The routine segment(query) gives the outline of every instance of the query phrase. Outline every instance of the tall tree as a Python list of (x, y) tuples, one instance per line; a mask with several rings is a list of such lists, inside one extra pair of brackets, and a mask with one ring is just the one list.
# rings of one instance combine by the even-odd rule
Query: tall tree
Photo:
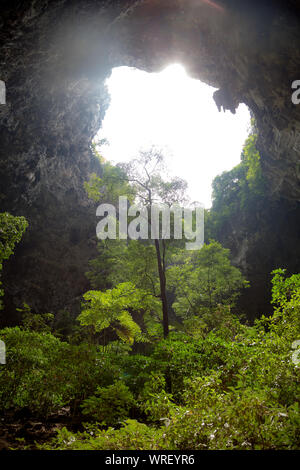
[(164, 204), (170, 207), (175, 204), (181, 204), (186, 201), (185, 192), (188, 184), (183, 180), (179, 178), (173, 178), (167, 181), (162, 178), (165, 169), (163, 154), (159, 149), (153, 147), (146, 151), (141, 151), (139, 157), (127, 164), (121, 165), (127, 176), (129, 182), (133, 185), (137, 200), (140, 206), (146, 208), (148, 215), (149, 229), (154, 240), (155, 249), (160, 288), (160, 296), (162, 305), (163, 321), (163, 331), (165, 339), (169, 333), (169, 309), (167, 297), (166, 270), (166, 261), (167, 239), (162, 230), (158, 229), (155, 238), (151, 229), (151, 223), (154, 223), (151, 219), (152, 209), (154, 205)]
[[(158, 207), (163, 204), (169, 208), (175, 204), (183, 204), (186, 200), (185, 194), (187, 186), (186, 182), (179, 178), (163, 179), (165, 169), (163, 153), (160, 149), (153, 147), (146, 151), (141, 151), (138, 157), (128, 163), (119, 164), (116, 169), (106, 162), (104, 167), (102, 179), (93, 174), (86, 188), (89, 194), (93, 199), (105, 202), (110, 201), (117, 196), (126, 195), (130, 201), (135, 202), (147, 232), (142, 234), (141, 224), (139, 225), (140, 233), (136, 240), (132, 240), (125, 242), (121, 240), (106, 240), (106, 243), (100, 242), (99, 247), (102, 257), (91, 262), (92, 269), (88, 274), (95, 288), (109, 288), (125, 281), (122, 276), (126, 271), (127, 281), (135, 282), (136, 287), (149, 290), (155, 298), (157, 294), (157, 283), (153, 271), (153, 253), (156, 261), (159, 291), (162, 308), (164, 338), (168, 336), (169, 330), (169, 309), (167, 295), (166, 273), (167, 265), (167, 254), (171, 245), (182, 244), (183, 240), (170, 240), (172, 230), (169, 226), (170, 234), (164, 234), (162, 229), (158, 228), (155, 236), (153, 233), (151, 216), (153, 206)], [(158, 213), (159, 221), (162, 217), (162, 213)], [(171, 216), (170, 224), (175, 220)], [(104, 272), (106, 276), (106, 280), (102, 277)], [(118, 265), (118, 269), (112, 269), (112, 265), (116, 268)]]

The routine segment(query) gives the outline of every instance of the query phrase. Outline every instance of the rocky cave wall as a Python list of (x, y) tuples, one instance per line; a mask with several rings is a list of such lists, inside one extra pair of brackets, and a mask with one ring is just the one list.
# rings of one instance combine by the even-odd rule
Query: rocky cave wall
[(114, 67), (123, 65), (132, 66), (148, 71), (158, 71), (170, 63), (180, 62), (190, 75), (217, 88), (215, 99), (218, 108), (234, 112), (240, 102), (248, 105), (257, 120), (263, 169), (271, 193), (294, 204), (300, 199), (300, 106), (293, 105), (291, 83), (300, 78), (300, 1), (232, 0), (135, 0), (128, 1), (92, 0), (39, 0), (5, 1), (1, 5), (0, 32), (0, 79), (6, 83), (7, 103), (0, 106), (0, 208), (16, 215), (26, 215), (30, 225), (25, 237), (5, 269), (6, 305), (2, 320), (13, 321), (14, 306), (25, 301), (40, 312), (76, 309), (80, 296), (89, 286), (84, 274), (89, 259), (96, 255), (95, 208), (86, 196), (82, 186), (91, 171), (102, 172), (99, 164), (93, 159), (90, 144), (101, 124), (109, 99), (104, 83)]

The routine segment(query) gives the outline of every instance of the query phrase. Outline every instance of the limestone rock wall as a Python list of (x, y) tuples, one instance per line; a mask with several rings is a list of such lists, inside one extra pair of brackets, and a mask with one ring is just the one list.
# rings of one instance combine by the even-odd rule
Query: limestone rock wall
[(84, 273), (89, 259), (95, 255), (95, 209), (84, 193), (83, 184), (91, 171), (101, 172), (90, 151), (90, 144), (101, 124), (109, 99), (104, 83), (113, 67), (123, 65), (133, 66), (149, 71), (158, 71), (171, 62), (181, 62), (190, 75), (218, 88), (215, 98), (218, 107), (234, 112), (239, 103), (247, 103), (257, 120), (263, 167), (271, 192), (294, 201), (299, 201), (300, 107), (291, 103), (291, 83), (300, 78), (300, 1), (232, 0), (134, 0), (129, 1), (95, 0), (41, 0), (5, 1), (1, 3), (0, 28), (0, 79), (6, 82), (7, 104), (0, 107), (0, 208), (16, 215), (24, 215), (29, 219), (30, 227), (14, 258), (8, 263), (5, 275), (7, 290), (6, 319), (24, 299), (38, 311), (55, 311), (77, 304), (81, 294), (88, 286)]

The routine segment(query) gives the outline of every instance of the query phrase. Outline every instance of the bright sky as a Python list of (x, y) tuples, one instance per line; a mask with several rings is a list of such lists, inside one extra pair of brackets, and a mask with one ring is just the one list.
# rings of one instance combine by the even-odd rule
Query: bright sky
[(103, 157), (115, 163), (130, 160), (138, 156), (138, 150), (156, 145), (164, 149), (170, 176), (179, 176), (187, 181), (189, 188), (188, 193), (192, 201), (199, 201), (208, 209), (211, 205), (211, 183), (215, 176), (234, 167), (240, 160), (241, 150), (249, 131), (250, 115), (248, 108), (244, 105), (240, 105), (235, 116), (228, 111), (219, 113), (212, 96), (215, 89), (197, 80), (188, 77), (183, 67), (177, 64), (168, 66), (163, 72), (150, 74), (133, 68), (123, 67), (113, 69), (112, 74), (107, 83), (111, 97), (111, 103), (96, 139), (107, 139), (109, 145), (100, 146), (100, 151)]

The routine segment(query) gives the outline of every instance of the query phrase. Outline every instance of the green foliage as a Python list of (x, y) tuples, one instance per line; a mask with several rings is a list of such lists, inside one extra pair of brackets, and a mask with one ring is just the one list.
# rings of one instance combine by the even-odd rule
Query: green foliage
[(131, 187), (128, 183), (127, 176), (120, 166), (113, 165), (102, 157), (97, 150), (95, 142), (92, 146), (92, 150), (95, 157), (100, 163), (101, 167), (102, 175), (100, 178), (96, 173), (91, 173), (89, 181), (84, 183), (84, 187), (89, 197), (96, 202), (109, 202), (117, 205), (119, 196), (128, 196), (129, 201), (133, 201), (134, 193)]
[(260, 155), (256, 147), (258, 135), (252, 132), (247, 139), (243, 149), (242, 156), (242, 162), (247, 166), (247, 172), (246, 177), (250, 190), (257, 194), (263, 195), (265, 190), (264, 180), (263, 178), (260, 160)]
[(51, 333), (53, 321), (54, 319), (54, 315), (50, 313), (43, 314), (33, 314), (29, 305), (24, 303), (22, 308), (17, 308), (16, 310), (22, 313), (22, 322), (24, 329), (34, 331), (40, 332)]
[(94, 395), (87, 398), (83, 401), (82, 408), (83, 414), (88, 416), (102, 425), (112, 426), (117, 424), (128, 416), (130, 409), (134, 406), (135, 402), (133, 395), (128, 388), (122, 381), (119, 381), (105, 388), (98, 387)]
[[(13, 253), (16, 244), (19, 243), (28, 225), (27, 220), (23, 217), (15, 217), (6, 212), (0, 214), (0, 276), (3, 266), (3, 261), (8, 259)], [(0, 282), (0, 297), (3, 296), (3, 289), (1, 289), (1, 280)], [(2, 306), (1, 298), (0, 301), (0, 310)]]
[(16, 327), (0, 330), (0, 339), (6, 344), (6, 364), (0, 367), (0, 406), (1, 412), (8, 410), (16, 411), (26, 408), (37, 415), (45, 417), (50, 413), (58, 410), (63, 406), (84, 398), (95, 389), (97, 383), (101, 384), (101, 370), (97, 364), (97, 358), (96, 351), (89, 345), (72, 346), (47, 333), (41, 333), (25, 330)]
[(140, 403), (140, 409), (145, 412), (149, 421), (161, 421), (168, 420), (169, 416), (171, 415), (174, 408), (174, 404), (172, 400), (172, 395), (166, 392), (166, 381), (163, 375), (151, 373), (150, 376), (145, 384), (142, 392), (139, 397)]
[(88, 427), (84, 433), (79, 433), (75, 434), (69, 431), (65, 428), (58, 432), (58, 437), (54, 439), (51, 444), (40, 446), (42, 450), (52, 449), (61, 450), (141, 450), (146, 449), (151, 450), (164, 449), (163, 445), (159, 444), (163, 441), (163, 429), (158, 430), (132, 419), (126, 419), (120, 429), (115, 429), (110, 427), (107, 431)]
[(215, 332), (217, 336), (226, 339), (234, 339), (244, 328), (240, 321), (243, 317), (241, 314), (238, 319), (238, 316), (232, 313), (230, 305), (219, 305), (216, 309), (211, 312), (209, 311), (205, 311), (199, 316), (193, 316), (183, 321), (183, 330), (188, 334), (196, 338), (205, 338), (209, 332)]
[(300, 289), (300, 274), (295, 274), (287, 278), (286, 279), (285, 274), (286, 270), (282, 269), (277, 269), (272, 272), (273, 276), (272, 281), (272, 302), (277, 308), (281, 309), (287, 306)]
[(130, 312), (132, 311), (136, 312), (145, 313), (152, 311), (158, 308), (157, 301), (147, 292), (136, 288), (131, 282), (122, 283), (113, 289), (110, 289), (103, 292), (97, 291), (90, 291), (83, 295), (85, 301), (82, 311), (78, 318), (81, 324), (85, 326), (92, 326), (99, 332), (109, 327), (113, 328), (121, 340), (132, 344), (134, 339), (142, 341), (143, 339), (140, 326), (134, 321)]
[[(126, 243), (119, 241), (115, 242), (107, 241), (98, 245), (102, 256), (90, 263), (92, 269), (87, 275), (94, 285), (101, 289), (114, 286), (115, 290), (126, 281), (133, 283), (135, 287), (151, 294), (155, 297), (160, 297), (162, 318), (158, 318), (163, 325), (163, 334), (167, 337), (169, 330), (169, 313), (166, 282), (166, 271), (172, 245), (177, 246), (181, 243), (163, 239), (159, 240), (161, 233), (155, 240), (145, 241), (140, 239)], [(90, 197), (96, 200), (104, 200), (107, 196), (126, 195), (125, 188), (132, 195), (135, 202), (139, 204), (140, 211), (145, 211), (151, 218), (153, 205), (162, 204), (171, 206), (185, 201), (186, 182), (179, 178), (173, 178), (167, 182), (162, 176), (164, 169), (162, 151), (153, 147), (146, 151), (140, 151), (139, 157), (126, 164), (121, 164), (116, 167), (107, 164), (103, 165), (103, 174), (102, 179), (93, 174), (90, 183), (85, 185)], [(149, 336), (156, 336), (159, 332), (156, 321), (159, 316), (153, 321), (148, 315), (147, 319)], [(151, 223), (147, 220), (145, 227), (146, 233), (150, 234)], [(157, 313), (156, 303), (153, 297), (154, 313)], [(134, 335), (126, 335), (129, 341), (133, 341)], [(120, 337), (119, 328), (115, 330)], [(129, 322), (128, 313), (125, 320)], [(170, 220), (174, 225), (174, 217)]]
[[(293, 362), (292, 341), (300, 337), (299, 313), (300, 303), (298, 274), (286, 279), (283, 269), (273, 272), (273, 299), (275, 306), (274, 315), (268, 319), (264, 318), (253, 326), (236, 325), (238, 320), (228, 322), (229, 311), (224, 314), (226, 329), (223, 322), (203, 337), (194, 333), (172, 332), (167, 339), (158, 342), (148, 357), (139, 355), (110, 356), (110, 363), (119, 364), (121, 376), (130, 389), (141, 413), (141, 419), (146, 419), (147, 425), (131, 420), (126, 420), (120, 429), (87, 428), (85, 433), (73, 434), (64, 429), (52, 443), (50, 448), (73, 449), (170, 449), (185, 450), (244, 449), (249, 450), (298, 449), (300, 444), (300, 423), (299, 412), (300, 386), (299, 365)], [(105, 388), (105, 399), (117, 395), (117, 389), (111, 388), (115, 390), (109, 394)], [(101, 409), (94, 400), (95, 409)], [(125, 398), (128, 391), (125, 387)]]
[(154, 246), (146, 241), (130, 240), (126, 241), (114, 240), (106, 240), (98, 243), (99, 256), (90, 262), (91, 271), (86, 273), (92, 284), (93, 288), (101, 290), (114, 287), (123, 282), (131, 282), (138, 288), (146, 290), (155, 295), (159, 293), (158, 282), (157, 269)]
[(183, 377), (189, 377), (200, 370), (202, 370), (202, 365), (199, 361), (201, 346), (197, 341), (192, 341), (187, 335), (175, 333), (171, 333), (169, 338), (159, 342), (154, 349), (152, 357), (156, 362), (156, 370), (165, 375), (168, 374), (171, 384), (171, 392), (174, 398), (180, 401), (180, 398), (183, 391)]
[(20, 241), (25, 230), (28, 225), (27, 220), (23, 217), (15, 217), (6, 212), (4, 213), (0, 213), (0, 263), (9, 258), (13, 253), (14, 248), (16, 244)]
[(118, 365), (120, 365), (122, 372), (122, 379), (132, 392), (137, 396), (142, 392), (145, 382), (147, 382), (152, 371), (155, 370), (156, 364), (152, 357), (148, 355), (147, 356), (140, 354), (130, 354), (124, 355), (116, 357)]
[[(50, 315), (33, 314), (28, 305), (24, 304), (22, 328), (7, 328), (0, 331), (0, 339), (6, 343), (7, 364), (0, 366), (0, 411), (12, 413), (26, 409), (36, 416), (47, 417), (67, 405), (82, 418), (87, 420), (84, 432), (75, 433), (63, 428), (52, 441), (41, 447), (50, 449), (111, 450), (148, 449), (204, 450), (225, 449), (298, 449), (300, 445), (300, 367), (295, 355), (295, 346), (300, 339), (300, 274), (288, 277), (283, 269), (273, 270), (272, 289), (273, 316), (263, 316), (252, 326), (242, 324), (241, 317), (233, 314), (232, 309), (238, 296), (247, 283), (238, 269), (230, 264), (230, 252), (214, 240), (193, 254), (182, 249), (181, 244), (160, 242), (159, 248), (167, 287), (165, 293), (173, 302), (173, 325), (168, 337), (162, 340), (161, 280), (158, 275), (156, 246), (142, 240), (120, 241), (107, 240), (99, 244), (99, 258), (92, 261), (89, 276), (94, 289), (85, 294), (79, 320), (84, 332), (71, 340), (82, 342), (79, 346), (67, 343), (50, 333), (59, 322)], [(114, 202), (120, 194), (140, 197), (147, 207), (154, 200), (170, 204), (183, 198), (185, 186), (181, 180), (164, 181), (160, 174), (161, 154), (154, 151), (128, 166), (114, 167), (101, 159), (102, 177), (92, 175), (86, 189), (94, 200)], [(230, 223), (230, 218), (254, 212), (261, 204), (264, 187), (256, 145), (257, 137), (253, 132), (245, 144), (241, 164), (231, 171), (220, 176), (214, 181), (214, 208), (205, 214), (209, 229), (213, 234)], [(19, 221), (6, 214), (0, 230), (0, 264), (11, 255), (26, 226), (26, 220)], [(94, 346), (95, 336), (107, 330), (115, 333), (119, 339), (104, 346)]]
[(277, 269), (272, 272), (273, 276), (272, 281), (272, 303), (275, 307), (274, 315), (270, 318), (263, 316), (256, 323), (257, 326), (263, 326), (270, 330), (273, 334), (281, 337), (285, 337), (287, 341), (294, 341), (300, 339), (300, 274), (295, 274), (287, 278), (285, 278), (285, 269)]
[(264, 179), (262, 173), (259, 153), (256, 147), (257, 141), (257, 136), (254, 129), (247, 139), (241, 157), (241, 163), (236, 166), (231, 170), (223, 173), (215, 178), (212, 184), (213, 191), (212, 196), (213, 203), (212, 207), (205, 215), (205, 225), (206, 237), (222, 240), (224, 233), (232, 232), (232, 221), (239, 220), (241, 229), (243, 225), (252, 226), (257, 223), (257, 217), (266, 210), (266, 202), (267, 196)]
[(231, 265), (229, 258), (229, 251), (221, 246), (218, 242), (213, 241), (208, 245), (204, 245), (202, 249), (192, 254), (180, 265), (172, 267), (169, 274), (172, 278), (176, 293), (176, 300), (172, 306), (178, 315), (187, 318), (209, 312), (211, 314), (216, 311), (219, 305), (233, 305), (242, 288), (248, 285), (243, 278), (241, 273), (238, 269)]
[(283, 407), (273, 402), (267, 401), (263, 394), (248, 389), (226, 392), (223, 388), (217, 374), (208, 377), (198, 378), (188, 383), (188, 390), (186, 396), (186, 409), (184, 413), (179, 414), (172, 420), (168, 430), (169, 447), (178, 449), (213, 450), (217, 449), (246, 450), (287, 449), (296, 448), (299, 444), (299, 408), (297, 403), (290, 407)]

